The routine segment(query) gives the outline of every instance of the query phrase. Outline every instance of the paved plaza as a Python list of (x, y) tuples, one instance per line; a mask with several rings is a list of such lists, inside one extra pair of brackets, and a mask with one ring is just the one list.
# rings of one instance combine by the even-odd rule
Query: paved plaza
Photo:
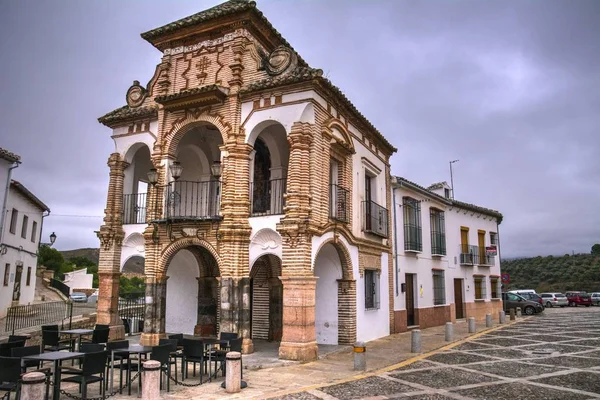
[(596, 309), (575, 308), (549, 309), (542, 315), (532, 317), (508, 327), (494, 330), (471, 340), (464, 341), (451, 349), (434, 353), (386, 372), (347, 382), (271, 398), (274, 399), (379, 399), (396, 398), (423, 399), (577, 399), (600, 398), (600, 312)]

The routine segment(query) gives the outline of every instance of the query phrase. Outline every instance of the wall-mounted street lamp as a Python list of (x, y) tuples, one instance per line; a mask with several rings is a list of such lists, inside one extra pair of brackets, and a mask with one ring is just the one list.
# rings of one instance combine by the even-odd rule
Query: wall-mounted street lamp
[(57, 235), (54, 233), (56, 232), (52, 232), (49, 237), (50, 241), (49, 243), (42, 243), (41, 240), (38, 247), (45, 246), (52, 247), (52, 246), (55, 242), (57, 238)]
[(151, 168), (147, 174), (148, 180), (151, 185), (154, 186), (157, 184), (158, 180), (158, 172), (156, 168)]
[(183, 168), (180, 162), (176, 161), (174, 161), (170, 166), (169, 168), (172, 176), (175, 181), (177, 181), (181, 176)]

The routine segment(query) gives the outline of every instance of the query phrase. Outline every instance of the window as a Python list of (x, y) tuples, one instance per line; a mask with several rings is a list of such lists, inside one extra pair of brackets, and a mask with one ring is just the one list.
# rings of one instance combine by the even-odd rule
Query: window
[(12, 211), (10, 225), (10, 230), (9, 228), (10, 233), (15, 234), (16, 232), (17, 221), (18, 215), (18, 210), (17, 210), (13, 208)]
[(3, 284), (4, 286), (8, 286), (9, 280), (10, 268), (10, 264), (8, 263), (6, 264), (5, 265), (4, 275)]
[(450, 198), (450, 189), (446, 188), (445, 187), (444, 192), (445, 198)]
[(30, 286), (31, 277), (32, 267), (28, 267), (27, 271), (26, 280), (26, 286)]
[(421, 218), (420, 202), (409, 197), (403, 197), (404, 221), (404, 233), (405, 251), (422, 251), (422, 241)]
[(434, 301), (434, 305), (443, 305), (446, 303), (445, 298), (445, 288), (444, 271), (438, 270), (433, 270), (433, 287)]
[(446, 255), (446, 248), (445, 227), (444, 212), (440, 210), (434, 208), (430, 208), (431, 239), (431, 249), (432, 255)]
[(23, 219), (21, 235), (22, 238), (27, 238), (28, 217), (29, 216), (25, 215), (24, 214)]
[(498, 238), (497, 233), (493, 232), (490, 232), (490, 244), (493, 246), (497, 246), (498, 244)]
[(474, 279), (475, 296), (475, 300), (482, 300), (486, 299), (486, 286), (485, 281), (483, 276), (475, 276)]
[(35, 221), (33, 221), (32, 227), (31, 238), (31, 242), (35, 242), (36, 241), (37, 231), (37, 222)]
[(364, 270), (365, 292), (365, 309), (379, 309), (379, 276), (377, 271), (373, 270)]
[(500, 281), (498, 277), (490, 277), (491, 293), (491, 298), (495, 299), (500, 298), (500, 294), (501, 290)]

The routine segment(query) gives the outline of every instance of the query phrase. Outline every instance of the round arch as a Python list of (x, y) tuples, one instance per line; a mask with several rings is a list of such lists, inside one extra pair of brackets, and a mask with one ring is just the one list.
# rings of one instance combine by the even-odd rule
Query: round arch
[(137, 274), (141, 275), (145, 275), (145, 258), (140, 255), (132, 255), (126, 258), (122, 265), (121, 272), (122, 273)]
[(150, 156), (152, 154), (152, 150), (147, 143), (143, 142), (135, 142), (127, 148), (124, 152), (123, 158), (127, 163), (131, 164), (136, 154), (141, 148), (146, 147), (148, 150)]
[(162, 274), (166, 273), (168, 265), (177, 252), (182, 249), (195, 246), (206, 249), (213, 257), (220, 272), (222, 269), (222, 261), (219, 255), (212, 245), (206, 241), (195, 237), (186, 237), (177, 240), (166, 247), (162, 252), (158, 270)]
[(179, 142), (188, 131), (198, 126), (207, 125), (211, 124), (216, 127), (221, 135), (222, 143), (226, 143), (231, 130), (230, 123), (226, 122), (224, 117), (219, 114), (210, 114), (208, 109), (204, 109), (198, 113), (187, 111), (185, 116), (179, 119), (174, 122), (170, 131), (165, 136), (163, 143), (163, 147), (171, 157), (175, 157)]
[(320, 244), (320, 245), (315, 253), (315, 258), (311, 267), (313, 273), (315, 269), (315, 264), (318, 256), (323, 247), (329, 244), (331, 244), (335, 249), (341, 262), (343, 279), (346, 280), (354, 280), (353, 275), (352, 262), (349, 251), (344, 243), (338, 239), (333, 238), (329, 238)]
[(246, 143), (253, 146), (256, 140), (261, 133), (266, 129), (272, 126), (276, 125), (280, 125), (286, 133), (286, 137), (288, 132), (282, 122), (274, 119), (268, 119), (263, 121), (262, 121), (252, 128), (252, 129), (248, 136), (247, 135)]
[[(341, 146), (345, 148), (353, 154), (355, 150), (351, 136), (346, 128), (342, 122), (338, 119), (332, 119), (326, 123), (323, 129), (335, 139)], [(339, 132), (339, 136), (335, 134), (335, 131)]]

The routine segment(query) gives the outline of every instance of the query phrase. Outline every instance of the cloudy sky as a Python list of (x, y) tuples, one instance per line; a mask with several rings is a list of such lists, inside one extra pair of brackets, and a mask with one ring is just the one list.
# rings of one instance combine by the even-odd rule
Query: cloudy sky
[[(591, 245), (600, 241), (600, 0), (478, 1), (385, 1), (261, 0), (257, 6), (312, 67), (320, 68), (399, 150), (392, 160), (392, 172), (424, 185), (449, 179), (449, 160), (460, 159), (454, 166), (455, 198), (502, 211), (506, 218), (500, 227), (503, 257), (589, 252)], [(125, 104), (125, 92), (134, 80), (148, 82), (161, 55), (138, 34), (213, 6), (217, 1), (67, 0), (0, 0), (0, 122), (0, 146), (20, 154), (23, 162), (14, 175), (51, 207), (52, 213), (44, 225), (44, 236), (55, 230), (58, 250), (99, 246), (94, 231), (101, 225), (108, 181), (107, 158), (114, 148), (109, 129), (96, 122), (99, 116)]]

